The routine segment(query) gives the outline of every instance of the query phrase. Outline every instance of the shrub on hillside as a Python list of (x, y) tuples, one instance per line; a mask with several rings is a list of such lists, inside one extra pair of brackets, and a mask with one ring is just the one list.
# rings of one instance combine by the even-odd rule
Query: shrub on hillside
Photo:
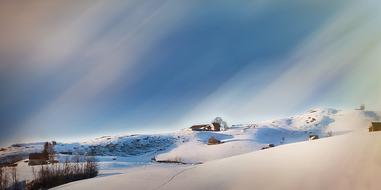
[(208, 140), (208, 145), (213, 145), (222, 143), (221, 142), (221, 141), (212, 136), (212, 138), (211, 136)]

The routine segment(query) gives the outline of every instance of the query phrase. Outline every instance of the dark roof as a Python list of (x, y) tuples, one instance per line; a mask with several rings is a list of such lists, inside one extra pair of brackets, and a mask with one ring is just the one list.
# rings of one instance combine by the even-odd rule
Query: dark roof
[(29, 159), (38, 159), (47, 160), (48, 159), (48, 155), (43, 153), (30, 153), (29, 155)]
[(192, 128), (197, 128), (208, 127), (211, 125), (209, 124), (203, 124), (199, 125), (194, 125), (190, 127)]

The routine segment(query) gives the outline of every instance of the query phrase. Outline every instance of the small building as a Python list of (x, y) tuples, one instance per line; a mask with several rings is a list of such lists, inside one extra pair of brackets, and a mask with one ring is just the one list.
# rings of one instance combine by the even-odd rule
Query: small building
[(219, 123), (211, 123), (213, 124), (208, 124), (194, 125), (189, 128), (193, 131), (220, 131), (221, 127)]
[(371, 124), (369, 128), (369, 132), (381, 131), (381, 122), (371, 122)]
[(29, 160), (28, 165), (40, 165), (47, 164), (49, 159), (49, 158), (48, 154), (42, 153), (30, 153), (29, 156)]
[(318, 135), (310, 134), (309, 136), (309, 140), (314, 140), (319, 139), (319, 136)]

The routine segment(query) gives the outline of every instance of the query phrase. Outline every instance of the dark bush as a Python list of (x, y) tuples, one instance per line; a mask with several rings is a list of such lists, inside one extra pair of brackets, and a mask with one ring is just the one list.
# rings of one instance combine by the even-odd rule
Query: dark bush
[(0, 168), (0, 190), (15, 190), (22, 189), (22, 186), (23, 182), (19, 182), (17, 176), (17, 172), (16, 167), (3, 166), (1, 167)]
[(98, 172), (98, 168), (97, 163), (94, 157), (77, 157), (71, 162), (67, 160), (65, 163), (59, 164), (45, 165), (41, 165), (40, 170), (34, 173), (34, 180), (27, 185), (30, 190), (46, 189), (58, 186), (67, 183), (79, 180), (91, 178), (97, 176)]
[(8, 172), (7, 171), (6, 167), (1, 167), (0, 165), (0, 190), (5, 190), (9, 185), (9, 179), (10, 177)]
[(213, 145), (222, 143), (221, 142), (221, 141), (212, 136), (212, 138), (211, 136), (208, 140), (208, 145)]

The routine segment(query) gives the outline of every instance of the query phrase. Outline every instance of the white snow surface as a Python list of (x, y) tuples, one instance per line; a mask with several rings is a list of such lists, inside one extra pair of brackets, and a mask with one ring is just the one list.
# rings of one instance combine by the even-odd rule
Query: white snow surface
[(369, 133), (365, 131), (358, 131), (348, 134), (322, 139), (285, 145), (262, 151), (258, 151), (208, 162), (200, 165), (170, 167), (148, 166), (129, 170), (123, 174), (101, 177), (70, 183), (54, 188), (59, 190), (113, 189), (152, 190), (206, 190), (210, 189), (231, 190), (245, 190), (253, 189), (272, 190), (276, 189), (291, 190), (301, 189), (316, 190), (324, 189), (331, 190), (379, 190), (381, 186), (378, 179), (381, 169), (381, 132)]
[[(103, 162), (114, 162), (104, 164), (109, 166), (126, 165), (136, 164), (149, 163), (154, 158), (159, 161), (177, 161), (185, 163), (200, 163), (255, 151), (272, 144), (276, 146), (307, 140), (309, 135), (313, 134), (317, 135), (321, 138), (327, 137), (330, 131), (334, 136), (347, 133), (354, 130), (368, 126), (371, 121), (380, 120), (380, 113), (376, 112), (355, 110), (343, 111), (332, 109), (314, 109), (303, 114), (287, 118), (259, 122), (248, 124), (233, 125), (228, 130), (215, 132), (209, 131), (197, 131), (183, 130), (176, 132), (164, 134), (115, 136), (105, 136), (84, 142), (72, 143), (58, 143), (55, 147), (59, 160), (64, 160), (68, 154), (85, 154), (92, 153), (98, 156), (98, 159)], [(43, 143), (30, 143), (28, 144), (19, 144), (7, 148), (0, 152), (0, 158), (4, 160), (8, 156), (19, 155), (26, 158), (29, 153), (42, 151)], [(207, 140), (213, 136), (224, 143), (215, 145), (207, 145)]]
[[(209, 131), (197, 131), (183, 130), (176, 132), (164, 134), (140, 135), (133, 134), (125, 136), (105, 136), (84, 142), (70, 143), (57, 143), (55, 149), (58, 154), (58, 159), (63, 160), (67, 154), (86, 154), (91, 153), (97, 155), (101, 161), (109, 161), (115, 159), (121, 162), (135, 162), (138, 164), (151, 162), (151, 158), (155, 158), (159, 161), (179, 161), (185, 163), (200, 163), (208, 161), (232, 156), (258, 150), (271, 144), (278, 145), (308, 140), (309, 134), (315, 134), (322, 138), (327, 136), (328, 129), (338, 134), (348, 132), (338, 127), (331, 127), (337, 125), (342, 126), (347, 117), (353, 117), (357, 123), (367, 123), (380, 117), (375, 112), (353, 111), (340, 111), (333, 109), (314, 109), (306, 113), (288, 118), (259, 122), (248, 124), (233, 125), (228, 130), (215, 132)], [(30, 143), (28, 144), (19, 144), (9, 147), (4, 151), (0, 151), (0, 158), (4, 158), (11, 155), (20, 155), (25, 158), (31, 152), (41, 152), (44, 143)], [(207, 145), (207, 140), (213, 136), (224, 143), (217, 145)], [(348, 125), (355, 126), (352, 122)]]
[[(138, 176), (134, 171), (142, 175), (153, 176), (155, 172), (164, 174), (159, 179), (147, 177), (139, 181), (149, 180), (158, 181), (147, 184), (147, 188), (140, 186), (138, 180), (134, 183), (137, 188), (130, 189), (150, 189), (158, 186), (165, 181), (166, 177), (175, 175), (184, 168), (203, 167), (210, 162), (214, 164), (218, 160), (227, 160), (235, 158), (234, 156), (240, 155), (244, 157), (249, 153), (255, 155), (264, 152), (271, 152), (294, 146), (292, 143), (307, 141), (310, 134), (315, 134), (322, 138), (332, 135), (329, 139), (336, 138), (366, 131), (371, 121), (380, 120), (380, 112), (354, 110), (314, 109), (306, 113), (287, 118), (230, 126), (228, 130), (215, 132), (209, 131), (197, 131), (183, 130), (176, 132), (164, 134), (116, 136), (106, 136), (85, 142), (71, 143), (56, 143), (57, 160), (63, 161), (68, 157), (78, 154), (92, 153), (97, 155), (100, 168), (100, 176), (93, 180), (102, 180), (106, 178), (116, 179), (123, 178), (118, 174)], [(29, 153), (41, 151), (44, 143), (30, 143), (9, 147), (0, 152), (0, 159), (4, 160), (10, 156), (19, 155), (26, 158)], [(20, 160), (18, 168), (20, 179), (29, 179), (32, 168)], [(205, 163), (200, 165), (160, 164), (152, 161), (153, 157), (158, 161), (175, 161), (187, 164), (194, 164)], [(212, 136), (220, 140), (223, 144), (208, 145), (207, 141)], [(274, 144), (275, 148), (260, 150), (264, 147), (268, 147), (269, 144)], [(288, 162), (290, 153), (286, 153), (284, 162)], [(321, 139), (316, 142), (330, 142), (330, 140)], [(315, 144), (316, 141), (304, 143), (306, 144)], [(304, 151), (304, 147), (297, 151)], [(271, 176), (266, 176), (271, 180)]]
[[(182, 154), (184, 158), (202, 160), (208, 156), (225, 157), (221, 159), (210, 160), (202, 164), (192, 165), (149, 165), (127, 170), (118, 175), (101, 176), (91, 179), (70, 183), (54, 188), (62, 190), (68, 189), (72, 190), (81, 189), (126, 189), (157, 190), (161, 189), (170, 190), (193, 190), (198, 189), (205, 190), (210, 189), (233, 190), (259, 189), (266, 190), (280, 189), (289, 190), (301, 189), (316, 190), (322, 189), (335, 190), (361, 190), (365, 189), (374, 190), (381, 189), (381, 185), (378, 180), (381, 169), (381, 132), (368, 132), (369, 122), (381, 119), (376, 112), (354, 111), (314, 110), (312, 112), (291, 118), (267, 122), (258, 123), (255, 128), (249, 128), (239, 127), (231, 129), (230, 132), (220, 132), (218, 138), (223, 138), (226, 143), (219, 145), (205, 145), (202, 140), (206, 139), (207, 133), (191, 133), (189, 141), (166, 153), (158, 155), (167, 158)], [(251, 146), (258, 146), (268, 142), (278, 143), (280, 137), (287, 135), (284, 145), (264, 150), (251, 152), (229, 157), (224, 156), (235, 154), (227, 144), (244, 142), (254, 150)], [(327, 131), (332, 131), (332, 137), (310, 141), (298, 142), (304, 138), (306, 130), (323, 136)], [(306, 119), (312, 120), (313, 117), (317, 121), (306, 123)], [(251, 141), (239, 141), (247, 138)], [(187, 153), (184, 147), (190, 147)], [(227, 133), (233, 137), (226, 138)], [(243, 143), (236, 146), (244, 147)], [(201, 141), (195, 141), (191, 139), (198, 139)]]

